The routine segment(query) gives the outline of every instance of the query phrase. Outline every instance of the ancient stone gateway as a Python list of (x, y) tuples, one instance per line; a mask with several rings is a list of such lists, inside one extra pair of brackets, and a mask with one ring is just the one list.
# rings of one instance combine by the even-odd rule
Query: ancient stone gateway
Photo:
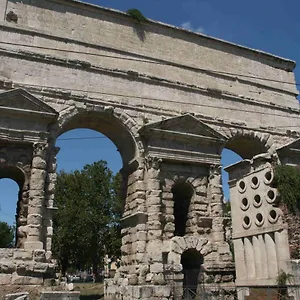
[[(36, 1), (0, 0), (0, 176), (14, 179), (20, 187), (17, 215), (17, 249), (0, 249), (0, 284), (43, 284), (53, 275), (54, 265), (51, 257), (52, 213), (55, 208), (54, 195), (56, 176), (56, 140), (59, 135), (71, 129), (82, 127), (98, 130), (111, 139), (117, 146), (123, 159), (122, 173), (127, 186), (123, 220), (122, 266), (114, 279), (106, 285), (106, 299), (176, 299), (182, 295), (189, 280), (186, 274), (196, 268), (204, 283), (217, 284), (227, 292), (234, 288), (234, 262), (225, 235), (225, 224), (221, 178), (220, 155), (224, 147), (234, 150), (244, 158), (250, 159), (261, 153), (267, 153), (271, 158), (284, 161), (286, 157), (282, 147), (299, 138), (295, 128), (300, 125), (298, 103), (293, 71), (295, 64), (291, 61), (163, 24), (150, 21), (138, 25), (126, 14), (70, 0), (42, 0)], [(191, 290), (196, 292), (198, 287), (193, 286)]]

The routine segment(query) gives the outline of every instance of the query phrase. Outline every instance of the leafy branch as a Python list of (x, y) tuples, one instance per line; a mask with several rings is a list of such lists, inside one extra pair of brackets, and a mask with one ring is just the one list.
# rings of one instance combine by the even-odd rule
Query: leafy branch
[(284, 203), (287, 207), (290, 212), (294, 213), (300, 210), (300, 171), (296, 168), (291, 166), (283, 165), (275, 167), (274, 187), (276, 187), (280, 193), (282, 203)]

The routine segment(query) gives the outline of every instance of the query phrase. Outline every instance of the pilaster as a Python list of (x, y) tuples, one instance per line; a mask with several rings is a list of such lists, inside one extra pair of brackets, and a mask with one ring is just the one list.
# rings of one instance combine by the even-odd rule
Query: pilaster
[(43, 210), (44, 201), (45, 193), (44, 189), (47, 172), (46, 170), (47, 168), (47, 149), (48, 147), (46, 143), (35, 143), (33, 146), (33, 155), (31, 172), (29, 196), (28, 216), (27, 221), (27, 228), (28, 232), (27, 239), (25, 243), (24, 248), (30, 250), (36, 250), (43, 249), (42, 234)]

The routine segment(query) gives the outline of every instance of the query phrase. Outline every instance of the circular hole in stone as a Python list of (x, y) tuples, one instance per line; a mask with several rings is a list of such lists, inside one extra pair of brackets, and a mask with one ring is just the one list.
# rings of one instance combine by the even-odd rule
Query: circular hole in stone
[(245, 184), (244, 181), (241, 181), (239, 184), (240, 188), (243, 190), (245, 188)]
[(242, 201), (243, 206), (245, 206), (245, 208), (248, 204), (248, 199), (247, 198), (243, 198)]
[(261, 213), (259, 213), (256, 215), (256, 219), (260, 224), (263, 220), (263, 217)]
[(259, 212), (256, 216), (256, 218), (255, 222), (257, 226), (262, 226), (262, 225), (264, 222), (263, 215), (260, 213)]
[(275, 220), (277, 216), (277, 212), (275, 210), (271, 210), (270, 213), (270, 217), (274, 220)]
[(255, 176), (253, 177), (252, 178), (252, 184), (255, 186), (257, 186), (259, 181), (258, 182), (258, 178)]
[(249, 202), (247, 198), (246, 197), (242, 199), (242, 203), (241, 208), (243, 210), (247, 210), (249, 207)]
[(265, 177), (266, 181), (269, 182), (272, 180), (272, 173), (273, 172), (270, 171), (266, 172)]
[(250, 224), (250, 218), (247, 216), (245, 216), (243, 222), (244, 220), (244, 224), (247, 226), (251, 225)]
[(262, 202), (261, 199), (260, 194), (259, 196), (258, 194), (254, 196), (254, 206), (258, 207), (259, 206), (260, 206)]
[(246, 189), (246, 185), (244, 181), (242, 179), (241, 182), (240, 180), (238, 184), (240, 192), (244, 192)]
[(269, 214), (268, 219), (270, 223), (276, 223), (279, 217), (279, 216), (276, 210), (272, 209), (273, 210), (270, 210)]
[(275, 194), (273, 190), (269, 190), (267, 194), (269, 199), (272, 200), (276, 199), (275, 198)]

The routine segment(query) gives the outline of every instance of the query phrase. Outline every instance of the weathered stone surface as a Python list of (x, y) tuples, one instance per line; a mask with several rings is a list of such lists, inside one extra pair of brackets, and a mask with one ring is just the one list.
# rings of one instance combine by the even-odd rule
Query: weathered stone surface
[(0, 285), (9, 285), (11, 284), (12, 276), (11, 274), (2, 274), (4, 273), (0, 274)]
[[(143, 43), (126, 15), (74, 1), (9, 1), (0, 1), (0, 11), (2, 15), (1, 38), (11, 45), (2, 45), (0, 72), (0, 136), (5, 140), (0, 150), (1, 171), (7, 168), (17, 174), (15, 179), (22, 187), (18, 201), (17, 232), (17, 247), (27, 249), (0, 249), (0, 283), (5, 284), (41, 284), (55, 266), (45, 263), (51, 261), (51, 240), (53, 232), (49, 207), (53, 209), (56, 178), (56, 156), (59, 149), (53, 146), (59, 134), (77, 126), (95, 129), (104, 133), (118, 146), (123, 162), (125, 208), (122, 235), (122, 268), (107, 291), (107, 297), (127, 300), (148, 298), (170, 300), (171, 294), (162, 272), (165, 266), (181, 287), (183, 279), (181, 259), (185, 252), (201, 256), (206, 267), (213, 268), (218, 282), (232, 282), (232, 257), (226, 240), (220, 162), (220, 151), (225, 146), (250, 159), (262, 152), (267, 152), (270, 158), (275, 153), (282, 160), (294, 160), (296, 155), (285, 155), (278, 147), (293, 141), (299, 133), (291, 134), (286, 130), (299, 127), (299, 104), (296, 99), (297, 91), (295, 85), (279, 83), (278, 78), (285, 82), (293, 83), (293, 62), (232, 44), (173, 28), (151, 21), (145, 23)], [(263, 258), (264, 240), (269, 253), (261, 260), (270, 262), (263, 269), (276, 265), (275, 255), (289, 260), (286, 232), (279, 209), (267, 210), (273, 200), (267, 197), (263, 204), (253, 202), (257, 192), (265, 185), (265, 190), (260, 196), (267, 195), (270, 183), (266, 183), (260, 166), (261, 158), (248, 168), (245, 164), (233, 172), (230, 183), (234, 191), (232, 215), (235, 246), (247, 251), (248, 257)], [(244, 80), (211, 72), (201, 72), (205, 69), (230, 71), (252, 75)], [(258, 263), (237, 270), (238, 277), (252, 274), (254, 269), (263, 276)], [(60, 51), (46, 52), (49, 45), (54, 48), (76, 51), (76, 59), (72, 58), (73, 54)], [(181, 186), (180, 203), (190, 202), (187, 208), (178, 205), (175, 186)], [(275, 223), (281, 226), (273, 235), (263, 230)], [(250, 236), (256, 238), (244, 249), (240, 242)], [(246, 180), (246, 190), (240, 191), (237, 185), (241, 179)], [(261, 78), (268, 74), (269, 80), (258, 84), (256, 77)], [(19, 40), (26, 41), (28, 47), (17, 46)], [(120, 59), (116, 60), (109, 57), (117, 51)], [(144, 61), (128, 59), (138, 56), (145, 57)], [(243, 222), (246, 215), (251, 219), (248, 225)], [(259, 186), (252, 180), (253, 176), (258, 176)], [(241, 261), (243, 251), (235, 251)], [(273, 115), (280, 115), (280, 122), (276, 122)], [(156, 65), (147, 60), (165, 62)], [(247, 194), (249, 207), (242, 196)], [(256, 210), (261, 208), (262, 221)], [(271, 249), (275, 239), (276, 253)], [(33, 35), (36, 48), (32, 51)], [(179, 218), (187, 220), (180, 225)], [(73, 29), (85, 27), (85, 31)]]
[(18, 292), (20, 293), (8, 294), (4, 297), (4, 300), (29, 300), (29, 293), (27, 292)]
[(43, 292), (42, 291), (40, 300), (57, 300), (55, 299), (64, 300), (79, 300), (80, 298), (80, 292)]

